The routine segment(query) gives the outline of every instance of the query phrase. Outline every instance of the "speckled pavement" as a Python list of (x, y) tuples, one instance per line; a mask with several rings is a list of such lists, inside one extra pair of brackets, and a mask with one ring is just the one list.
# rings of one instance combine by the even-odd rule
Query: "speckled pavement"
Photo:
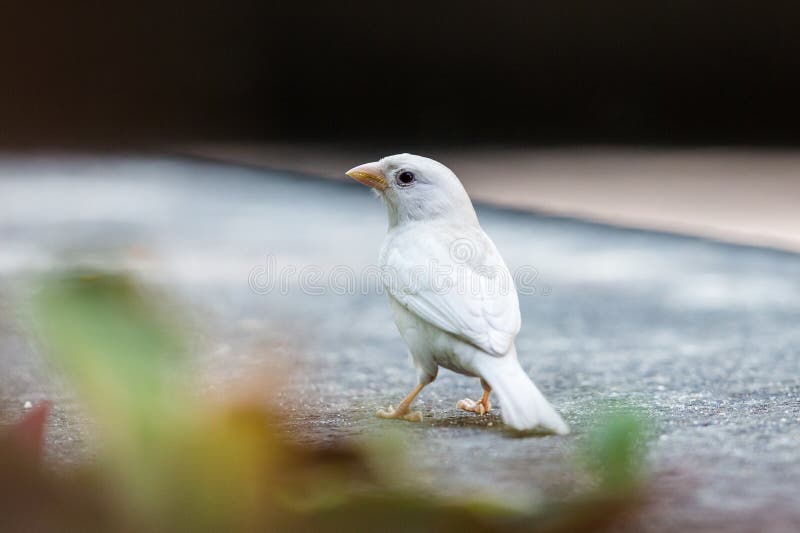
[[(638, 407), (653, 419), (648, 460), (655, 497), (645, 516), (633, 520), (634, 531), (796, 531), (800, 522), (800, 255), (479, 206), (479, 218), (513, 271), (528, 271), (528, 293), (520, 296), (523, 324), (517, 343), (522, 364), (575, 430), (569, 437), (512, 438), (503, 431), (497, 410), (483, 419), (457, 410), (456, 401), (479, 394), (479, 383), (443, 370), (416, 404), (426, 416), (421, 424), (378, 420), (373, 412), (408, 393), (415, 379), (384, 297), (369, 275), (385, 230), (384, 207), (363, 187), (299, 176), (180, 158), (59, 156), (15, 157), (0, 157), (0, 404), (9, 418), (20, 414), (26, 401), (54, 399), (56, 409), (48, 430), (48, 454), (55, 463), (70, 465), (91, 459), (97, 444), (82, 406), (56, 372), (44, 365), (25, 321), (24, 297), (35, 288), (35, 274), (76, 263), (128, 271), (180, 302), (196, 340), (198, 394), (212, 394), (260, 372), (280, 377), (280, 386), (263, 395), (296, 438), (320, 443), (341, 437), (371, 437), (392, 431), (407, 451), (406, 468), (418, 486), (456, 496), (466, 492), (512, 502), (554, 500), (582, 487), (573, 455), (598, 412), (614, 400)], [(283, 273), (284, 281), (271, 279), (268, 272)], [(351, 288), (341, 276), (355, 280)]]

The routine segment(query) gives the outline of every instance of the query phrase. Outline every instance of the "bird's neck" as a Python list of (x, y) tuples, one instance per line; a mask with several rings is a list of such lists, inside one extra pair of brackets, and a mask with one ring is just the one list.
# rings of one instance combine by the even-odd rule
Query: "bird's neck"
[(407, 224), (425, 222), (439, 222), (459, 225), (470, 224), (478, 225), (478, 219), (469, 197), (467, 197), (457, 203), (445, 202), (438, 205), (432, 202), (427, 202), (423, 205), (407, 204), (399, 207), (390, 202), (386, 202), (388, 221), (388, 229), (392, 229)]

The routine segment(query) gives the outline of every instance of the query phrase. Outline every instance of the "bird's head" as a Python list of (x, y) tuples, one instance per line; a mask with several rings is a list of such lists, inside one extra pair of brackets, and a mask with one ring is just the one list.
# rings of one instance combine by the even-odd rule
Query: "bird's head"
[(451, 170), (435, 160), (407, 153), (384, 157), (377, 162), (362, 164), (345, 173), (350, 177), (372, 188), (385, 200), (388, 210), (390, 227), (408, 221), (422, 221), (451, 218), (458, 222), (471, 222), (477, 220), (471, 201), (459, 180)]

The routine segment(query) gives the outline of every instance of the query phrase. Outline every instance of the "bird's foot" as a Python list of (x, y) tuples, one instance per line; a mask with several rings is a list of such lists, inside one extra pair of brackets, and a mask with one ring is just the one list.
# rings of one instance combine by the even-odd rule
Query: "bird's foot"
[(423, 419), (423, 414), (419, 411), (410, 411), (409, 407), (395, 409), (392, 405), (387, 410), (381, 409), (378, 410), (377, 415), (379, 418), (390, 419), (402, 419), (413, 422), (421, 422)]
[(457, 403), (457, 407), (461, 409), (466, 411), (475, 413), (479, 415), (483, 415), (487, 413), (491, 410), (491, 404), (487, 397), (486, 399), (477, 400), (465, 399), (461, 400)]

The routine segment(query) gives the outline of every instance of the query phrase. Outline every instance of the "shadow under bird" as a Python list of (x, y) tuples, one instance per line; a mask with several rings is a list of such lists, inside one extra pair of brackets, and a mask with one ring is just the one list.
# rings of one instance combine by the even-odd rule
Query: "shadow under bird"
[(495, 391), (499, 399), (504, 422), (513, 429), (522, 431), (537, 430), (560, 434), (569, 433), (568, 426), (545, 398), (519, 364), (514, 342), (521, 325), (518, 296), (510, 273), (494, 244), (481, 228), (470, 198), (454, 173), (438, 161), (410, 154), (398, 154), (355, 167), (347, 172), (348, 176), (374, 189), (384, 201), (388, 212), (388, 231), (380, 253), (380, 262), (394, 320), (409, 349), (411, 361), (418, 371), (418, 384), (397, 406), (379, 410), (378, 417), (421, 421), (422, 413), (410, 410), (410, 405), (423, 388), (435, 380), (440, 366), (464, 375), (480, 378), (483, 394), (479, 400), (463, 399), (456, 404), (461, 409), (483, 415), (491, 409), (490, 394)]

